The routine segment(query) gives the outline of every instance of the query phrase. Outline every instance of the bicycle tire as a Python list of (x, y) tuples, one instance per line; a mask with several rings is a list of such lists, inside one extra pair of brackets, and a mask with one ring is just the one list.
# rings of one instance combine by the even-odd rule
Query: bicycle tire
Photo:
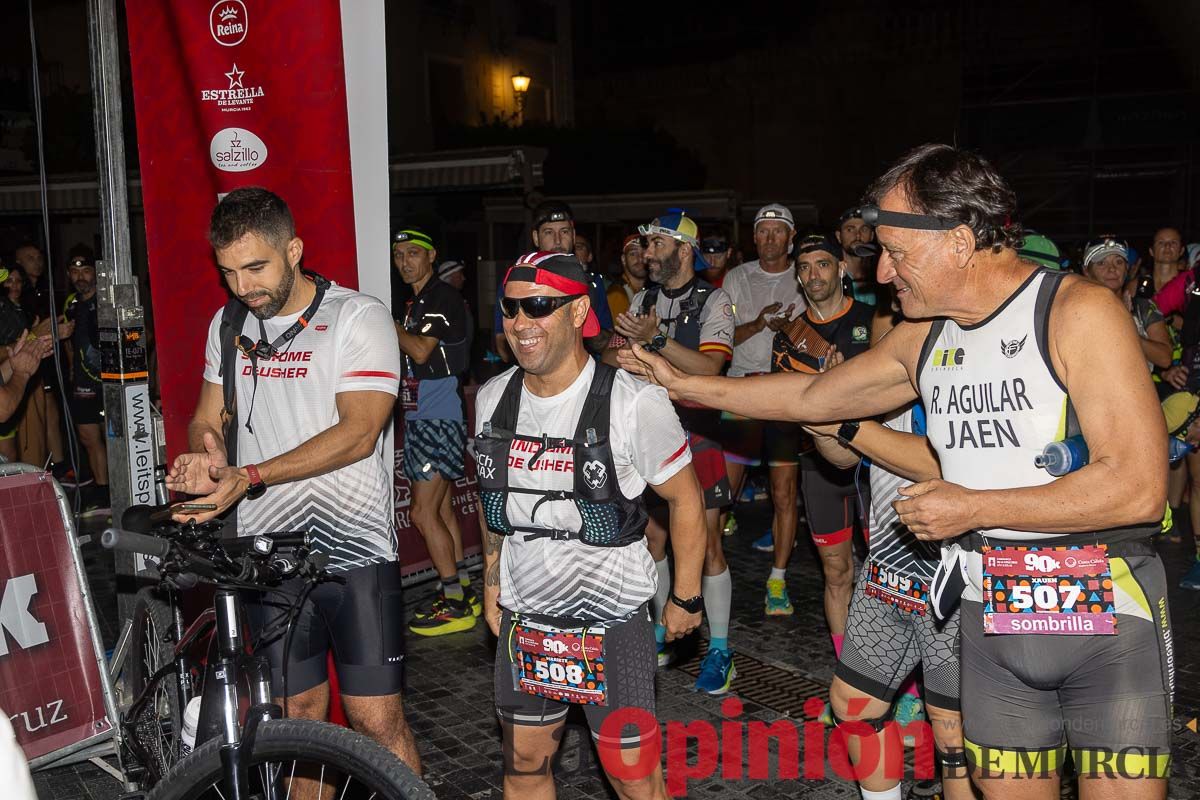
[[(135, 595), (126, 679), (130, 698), (137, 698), (160, 668), (174, 661), (174, 649), (172, 643), (162, 638), (174, 625), (172, 609), (148, 586)], [(182, 719), (177, 684), (178, 676), (172, 673), (161, 678), (154, 697), (144, 706), (138, 719), (130, 720), (139, 744), (152, 761), (146, 765), (146, 784), (152, 784), (163, 778), (179, 760)]]
[[(300, 759), (315, 765), (327, 765), (349, 774), (364, 785), (357, 793), (337, 792), (334, 797), (359, 798), (375, 797), (379, 800), (436, 800), (435, 794), (412, 770), (376, 741), (351, 730), (323, 722), (299, 719), (282, 719), (261, 722), (258, 728), (253, 750), (246, 763), (251, 767), (268, 762)], [(178, 764), (167, 777), (151, 790), (147, 800), (201, 800), (230, 796), (228, 790), (219, 793), (217, 786), (224, 782), (220, 754), (221, 740), (214, 739), (207, 742)], [(253, 782), (255, 770), (248, 771)]]

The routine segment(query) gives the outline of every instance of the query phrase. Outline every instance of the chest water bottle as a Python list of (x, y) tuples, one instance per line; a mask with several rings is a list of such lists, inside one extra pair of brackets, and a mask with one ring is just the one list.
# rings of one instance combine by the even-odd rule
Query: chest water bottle
[(1195, 451), (1195, 446), (1185, 441), (1179, 439), (1172, 436), (1169, 440), (1169, 463), (1175, 463), (1190, 453)]

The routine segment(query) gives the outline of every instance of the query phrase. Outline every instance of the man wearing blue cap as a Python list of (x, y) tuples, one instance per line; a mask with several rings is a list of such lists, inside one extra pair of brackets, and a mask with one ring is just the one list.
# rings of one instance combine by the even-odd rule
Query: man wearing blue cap
[[(709, 266), (701, 253), (697, 224), (682, 211), (672, 211), (639, 228), (640, 234), (646, 238), (645, 261), (651, 285), (634, 296), (629, 312), (620, 313), (614, 322), (617, 333), (624, 339), (660, 353), (675, 366), (691, 374), (718, 375), (731, 355), (734, 326), (732, 308), (728, 295), (696, 274)], [(694, 466), (704, 492), (707, 538), (702, 588), (710, 629), (709, 650), (695, 685), (696, 690), (716, 695), (727, 692), (736, 673), (728, 640), (733, 584), (723, 552), (719, 512), (732, 501), (721, 445), (701, 432), (714, 435), (719, 418), (714, 410), (678, 407), (677, 411), (688, 436)], [(653, 618), (659, 619), (668, 600), (670, 572), (666, 556), (666, 530), (653, 522), (647, 529), (647, 539), (658, 571), (658, 590), (652, 601)], [(665, 652), (665, 626), (656, 625), (656, 641), (661, 664), (670, 659)], [(614, 337), (605, 359), (616, 365), (614, 344), (625, 344)]]

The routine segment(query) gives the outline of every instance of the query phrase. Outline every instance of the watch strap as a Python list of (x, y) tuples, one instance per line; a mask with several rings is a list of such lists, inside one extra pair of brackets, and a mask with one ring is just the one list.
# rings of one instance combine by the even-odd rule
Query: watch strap
[(669, 594), (669, 600), (689, 613), (698, 613), (703, 610), (703, 599), (702, 595), (697, 595), (691, 598), (685, 600), (677, 597), (672, 590)]
[(850, 444), (858, 433), (860, 428), (860, 423), (857, 421), (845, 422), (837, 430), (836, 438), (844, 445)]
[(247, 473), (251, 485), (264, 484), (256, 464), (248, 464), (243, 467)]

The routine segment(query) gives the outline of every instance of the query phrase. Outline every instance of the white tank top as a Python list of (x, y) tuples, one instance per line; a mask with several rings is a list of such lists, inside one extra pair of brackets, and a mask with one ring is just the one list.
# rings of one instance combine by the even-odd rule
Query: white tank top
[[(1065, 439), (1072, 416), (1066, 389), (1054, 372), (1046, 345), (1049, 309), (1063, 274), (1037, 271), (987, 319), (965, 328), (950, 320), (936, 320), (923, 347), (917, 373), (919, 388), (927, 416), (927, 435), (939, 457), (944, 480), (973, 489), (1004, 489), (1044, 485), (1055, 478), (1033, 463), (1048, 442)], [(1004, 540), (1023, 541), (1062, 537), (1061, 535), (1002, 529), (980, 531)]]

